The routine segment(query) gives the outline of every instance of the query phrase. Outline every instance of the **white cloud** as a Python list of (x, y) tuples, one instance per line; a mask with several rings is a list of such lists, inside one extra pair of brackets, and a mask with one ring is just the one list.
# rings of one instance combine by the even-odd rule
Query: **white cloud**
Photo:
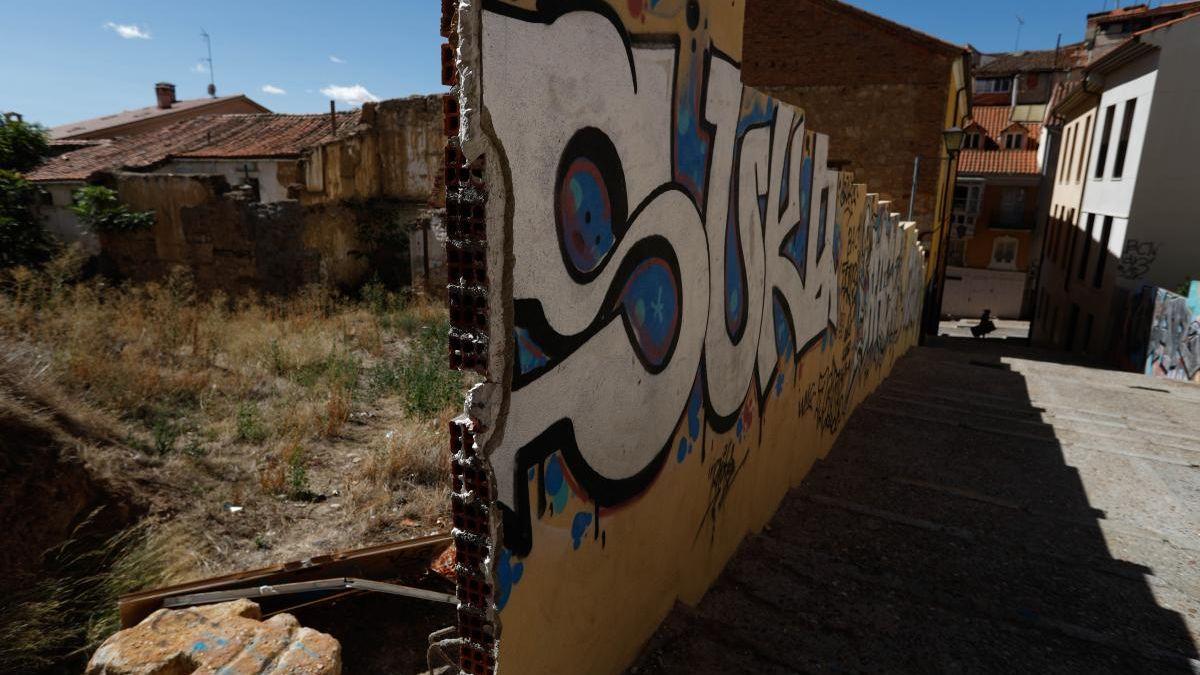
[(326, 97), (352, 105), (360, 105), (366, 102), (376, 102), (381, 100), (359, 83), (351, 86), (330, 85), (321, 89), (320, 92)]
[(330, 55), (329, 58), (330, 61), (337, 64), (345, 64), (346, 62), (345, 60), (335, 55)]
[(151, 35), (148, 29), (132, 24), (118, 24), (111, 21), (104, 24), (104, 27), (115, 32), (121, 37), (125, 39), (143, 39), (147, 40), (151, 39)]
[(261, 91), (268, 94), (277, 95), (284, 95), (287, 93), (284, 89), (270, 84), (266, 84), (261, 87)]
[(208, 73), (208, 67), (202, 62), (198, 62), (192, 66), (190, 70), (195, 73), (204, 74)]

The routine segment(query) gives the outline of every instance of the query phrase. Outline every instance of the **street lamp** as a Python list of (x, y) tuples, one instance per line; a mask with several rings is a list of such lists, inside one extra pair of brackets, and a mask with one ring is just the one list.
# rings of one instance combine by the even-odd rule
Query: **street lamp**
[(950, 158), (954, 158), (962, 149), (966, 135), (963, 129), (957, 126), (953, 126), (942, 131), (942, 134), (947, 153)]
[[(943, 207), (942, 222), (933, 230), (936, 234), (939, 229), (937, 255), (935, 261), (934, 282), (935, 286), (930, 289), (932, 296), (927, 298), (925, 310), (925, 328), (921, 336), (923, 342), (925, 332), (937, 334), (938, 325), (944, 293), (945, 273), (949, 235), (950, 214), (945, 204), (945, 196), (943, 193), (941, 202)], [(953, 170), (953, 162), (962, 149), (967, 135), (962, 128), (956, 125), (943, 130), (942, 134), (947, 156), (946, 160)], [(954, 187), (952, 183), (955, 171), (949, 170), (945, 190), (953, 194)]]

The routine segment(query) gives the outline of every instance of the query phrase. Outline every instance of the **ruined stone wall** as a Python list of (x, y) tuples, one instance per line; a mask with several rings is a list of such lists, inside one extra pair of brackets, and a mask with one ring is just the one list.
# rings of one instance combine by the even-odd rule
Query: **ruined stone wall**
[(440, 96), (415, 96), (364, 105), (360, 127), (355, 133), (318, 146), (304, 155), (299, 174), (305, 178), (306, 189), (299, 197), (305, 205), (340, 201), (385, 198), (441, 205), (443, 191), (439, 182), (444, 144)]
[(803, 112), (741, 84), (742, 0), (603, 1), (587, 5), (511, 0), (486, 3), (446, 1), (443, 77), (456, 91), (447, 101), (447, 224), (452, 364), (485, 376), (451, 428), (455, 478), (453, 506), (458, 561), (461, 668), (468, 673), (616, 673), (627, 665), (677, 599), (697, 602), (746, 534), (762, 527), (787, 491), (826, 453), (851, 412), (916, 340), (925, 268), (915, 228), (849, 174), (828, 168), (830, 140), (810, 130)]
[(232, 190), (221, 176), (129, 173), (117, 175), (116, 186), (121, 200), (135, 210), (155, 212), (155, 224), (147, 230), (101, 234), (101, 251), (119, 275), (138, 281), (161, 279), (177, 266), (191, 270), (198, 288), (237, 294), (252, 290), (271, 293), (287, 293), (309, 284), (319, 283), (346, 287), (360, 282), (369, 269), (358, 234), (359, 216), (344, 206), (305, 208), (294, 200), (261, 205)]

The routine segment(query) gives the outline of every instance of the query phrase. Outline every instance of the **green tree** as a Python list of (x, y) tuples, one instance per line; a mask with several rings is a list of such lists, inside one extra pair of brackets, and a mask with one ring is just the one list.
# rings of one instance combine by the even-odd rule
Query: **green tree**
[(49, 153), (48, 135), (42, 125), (13, 120), (0, 121), (0, 168), (20, 172), (27, 172), (39, 164)]
[(51, 243), (42, 225), (35, 214), (34, 208), (41, 191), (16, 171), (0, 169), (0, 269), (18, 265), (30, 265), (44, 262), (50, 255)]
[(119, 197), (114, 190), (101, 186), (87, 186), (73, 192), (74, 203), (71, 208), (85, 226), (94, 232), (124, 232), (150, 227), (154, 222), (154, 215), (152, 211), (141, 212), (133, 211), (119, 201)]

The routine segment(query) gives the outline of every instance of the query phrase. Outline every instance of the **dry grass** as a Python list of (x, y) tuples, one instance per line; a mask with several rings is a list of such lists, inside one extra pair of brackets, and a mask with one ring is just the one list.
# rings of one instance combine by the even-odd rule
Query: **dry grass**
[(79, 451), (90, 470), (138, 491), (150, 510), (137, 550), (154, 550), (154, 583), (181, 581), (441, 530), (448, 510), (449, 471), (444, 430), (470, 382), (445, 368), (447, 313), (441, 304), (368, 286), (357, 300), (313, 288), (287, 299), (202, 297), (185, 274), (175, 273), (162, 283), (113, 286), (98, 280), (79, 281), (83, 257), (71, 252), (39, 271), (11, 270), (0, 280), (0, 351), (25, 379), (55, 396), (56, 405), (115, 438), (115, 445), (91, 444)]

